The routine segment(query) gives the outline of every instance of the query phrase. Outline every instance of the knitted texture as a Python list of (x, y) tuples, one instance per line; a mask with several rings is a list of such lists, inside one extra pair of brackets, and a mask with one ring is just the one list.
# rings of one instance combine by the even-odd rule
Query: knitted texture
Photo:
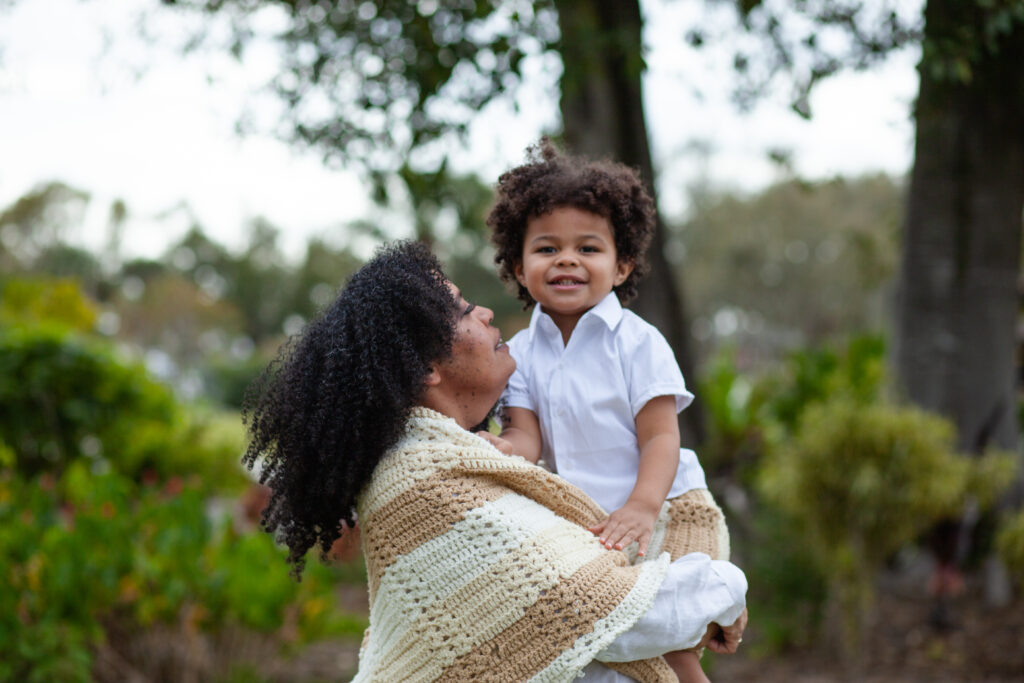
[(723, 513), (707, 489), (695, 489), (667, 501), (668, 522), (665, 531), (665, 538), (658, 552), (669, 551), (672, 560), (692, 552), (702, 552), (717, 560), (728, 560), (730, 555), (729, 536)]
[[(631, 566), (625, 553), (605, 550), (587, 528), (606, 516), (600, 507), (573, 485), (520, 458), (506, 456), (440, 413), (416, 407), (401, 441), (379, 464), (357, 507), (370, 588), (370, 626), (362, 648), (356, 681), (431, 681), (435, 680), (568, 681), (649, 609), (667, 568), (668, 555)], [(659, 657), (639, 674), (644, 681), (675, 681), (671, 671)], [(663, 537), (667, 506), (658, 522)]]

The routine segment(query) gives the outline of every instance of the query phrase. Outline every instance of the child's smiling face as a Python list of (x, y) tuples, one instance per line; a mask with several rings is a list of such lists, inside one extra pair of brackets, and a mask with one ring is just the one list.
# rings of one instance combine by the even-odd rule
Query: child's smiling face
[(567, 340), (580, 317), (604, 298), (616, 286), (624, 282), (631, 272), (634, 265), (618, 260), (611, 224), (603, 216), (571, 207), (560, 207), (528, 222), (524, 238), (522, 259), (515, 269), (516, 278), (552, 318)]

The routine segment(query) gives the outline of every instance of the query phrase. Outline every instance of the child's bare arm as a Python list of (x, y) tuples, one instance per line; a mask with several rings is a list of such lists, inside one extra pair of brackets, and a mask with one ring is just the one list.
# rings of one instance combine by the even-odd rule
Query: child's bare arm
[(657, 516), (675, 477), (679, 461), (679, 446), (680, 442), (674, 396), (667, 395), (653, 398), (641, 409), (636, 418), (637, 435), (640, 448), (640, 460), (637, 480), (625, 505), (610, 514), (608, 518), (590, 530), (598, 535), (607, 548), (623, 548), (634, 541), (638, 541), (640, 555), (645, 555)]
[(534, 412), (528, 409), (511, 407), (505, 409), (505, 425), (500, 435), (496, 437), (488, 432), (477, 432), (480, 436), (492, 443), (496, 448), (508, 454), (518, 455), (535, 464), (539, 461), (541, 450), (541, 436), (539, 422)]
[(677, 677), (680, 683), (710, 683), (708, 678), (704, 673), (700, 664), (700, 659), (696, 652), (691, 650), (681, 650), (663, 654), (665, 660), (673, 670)]

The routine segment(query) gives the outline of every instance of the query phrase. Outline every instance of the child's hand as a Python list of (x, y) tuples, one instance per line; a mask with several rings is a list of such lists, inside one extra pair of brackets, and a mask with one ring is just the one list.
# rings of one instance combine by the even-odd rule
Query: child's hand
[(599, 541), (609, 549), (615, 548), (621, 550), (634, 541), (638, 542), (639, 556), (645, 555), (660, 508), (633, 501), (628, 501), (623, 507), (613, 512), (604, 521), (588, 529), (599, 537)]
[(500, 451), (508, 455), (518, 455), (514, 450), (512, 445), (509, 441), (482, 429), (475, 434), (487, 441)]

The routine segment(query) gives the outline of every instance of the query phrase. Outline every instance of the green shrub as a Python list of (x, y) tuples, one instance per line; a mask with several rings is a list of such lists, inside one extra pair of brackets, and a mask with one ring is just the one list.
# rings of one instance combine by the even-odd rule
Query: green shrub
[(30, 476), (47, 471), (61, 471), (69, 462), (81, 457), (110, 460), (118, 472), (135, 473), (158, 463), (170, 428), (178, 427), (184, 417), (168, 388), (150, 379), (142, 365), (128, 364), (115, 357), (107, 345), (52, 327), (25, 327), (0, 333), (0, 437), (15, 451), (18, 471)]
[(46, 472), (60, 473), (69, 463), (84, 459), (99, 471), (109, 469), (136, 479), (146, 475), (162, 478), (195, 474), (210, 488), (237, 488), (246, 482), (238, 461), (244, 445), (244, 432), (237, 416), (201, 415), (180, 405), (169, 388), (151, 378), (142, 365), (121, 360), (106, 342), (82, 337), (59, 327), (39, 326), (7, 330), (0, 334), (0, 437), (13, 452), (18, 472), (30, 477)]
[(761, 504), (754, 513), (752, 523), (753, 541), (744, 548), (742, 567), (749, 578), (748, 603), (751, 615), (756, 615), (750, 628), (759, 636), (751, 641), (755, 655), (777, 654), (791, 647), (807, 647), (815, 644), (826, 595), (826, 583), (824, 574), (815, 556), (789, 518), (773, 505)]
[(771, 397), (766, 406), (771, 418), (790, 431), (795, 430), (804, 411), (808, 406), (842, 397), (859, 404), (867, 404), (879, 399), (885, 387), (885, 343), (882, 337), (869, 335), (852, 338), (840, 352), (829, 346), (793, 352), (787, 359), (781, 376), (766, 379), (772, 386), (769, 392)]
[(81, 461), (70, 464), (59, 479), (47, 474), (28, 480), (8, 468), (0, 473), (0, 619), (0, 680), (90, 680), (93, 648), (104, 638), (104, 624), (111, 618), (142, 628), (155, 623), (178, 623), (186, 614), (193, 627), (209, 633), (233, 625), (268, 633), (289, 630), (288, 640), (298, 644), (337, 635), (360, 636), (366, 624), (364, 616), (342, 613), (335, 606), (335, 588), (343, 571), (312, 562), (301, 585), (290, 578), (283, 550), (275, 546), (270, 536), (257, 530), (239, 534), (230, 515), (215, 524), (207, 514), (207, 501), (196, 483), (174, 479), (155, 485), (140, 484), (115, 473), (95, 474)]
[[(699, 393), (707, 414), (709, 426), (708, 439), (701, 447), (700, 456), (705, 470), (710, 474), (720, 471), (739, 468), (743, 470), (759, 458), (764, 444), (764, 434), (771, 426), (765, 419), (764, 408), (769, 386), (766, 382), (755, 382), (739, 373), (736, 367), (734, 351), (725, 348), (710, 363), (699, 384)], [(743, 478), (743, 471), (738, 474)]]
[(733, 545), (752, 583), (748, 600), (758, 616), (755, 626), (763, 652), (778, 652), (790, 646), (808, 645), (812, 642), (826, 596), (824, 567), (808, 545), (805, 531), (792, 523), (792, 517), (771, 498), (764, 498), (757, 484), (769, 452), (789, 443), (807, 408), (841, 398), (855, 405), (868, 405), (880, 399), (885, 387), (885, 342), (880, 336), (865, 336), (852, 339), (842, 347), (827, 346), (791, 353), (780, 367), (759, 376), (739, 373), (734, 352), (725, 348), (712, 361), (701, 378), (699, 393), (709, 416), (709, 439), (701, 446), (700, 457), (710, 478), (720, 482), (723, 476), (744, 487), (749, 495), (744, 510), (726, 509), (734, 532)]
[(26, 324), (55, 324), (81, 332), (88, 332), (93, 329), (97, 316), (96, 306), (84, 296), (76, 281), (68, 279), (10, 279), (0, 282), (0, 324), (7, 326)]
[(0, 681), (91, 681), (93, 651), (105, 640), (107, 628), (121, 635), (175, 624), (195, 636), (232, 627), (277, 634), (277, 640), (296, 646), (332, 635), (361, 636), (366, 617), (340, 612), (334, 604), (338, 582), (361, 576), (360, 569), (310, 564), (300, 585), (290, 579), (284, 553), (269, 535), (235, 521), (230, 496), (250, 483), (239, 462), (245, 436), (238, 414), (203, 410), (180, 403), (169, 388), (151, 378), (141, 364), (124, 360), (108, 341), (86, 335), (95, 314), (73, 284), (23, 286), (6, 282), (0, 298), (0, 586)]
[(996, 548), (1010, 570), (1020, 581), (1024, 584), (1024, 510), (1020, 510), (1003, 521), (996, 536)]
[(252, 382), (272, 359), (255, 353), (246, 360), (241, 361), (227, 357), (217, 357), (208, 361), (203, 369), (205, 393), (210, 399), (227, 408), (241, 409), (246, 391)]
[(848, 653), (858, 646), (864, 618), (871, 613), (874, 575), (888, 557), (940, 519), (960, 511), (967, 495), (974, 495), (980, 500), (991, 500), (1001, 483), (1008, 482), (1014, 466), (1010, 458), (992, 455), (975, 461), (955, 454), (954, 428), (948, 421), (916, 409), (878, 403), (864, 406), (846, 397), (811, 406), (804, 411), (795, 437), (767, 459), (759, 485), (764, 495), (792, 517), (806, 536), (806, 541), (829, 580), (832, 600), (842, 617), (842, 641)]

